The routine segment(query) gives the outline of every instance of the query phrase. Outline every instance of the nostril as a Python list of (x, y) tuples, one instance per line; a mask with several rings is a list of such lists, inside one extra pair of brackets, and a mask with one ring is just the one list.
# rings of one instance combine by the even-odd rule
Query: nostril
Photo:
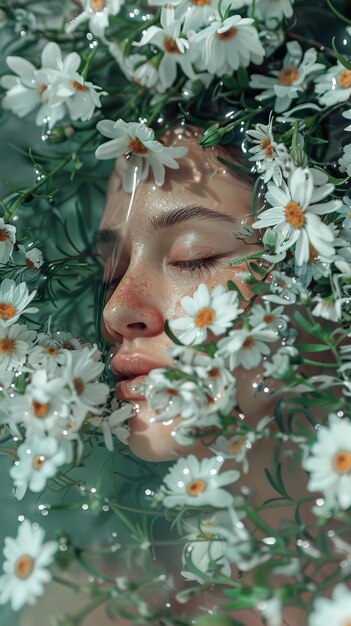
[(146, 324), (142, 322), (138, 322), (134, 323), (131, 323), (127, 324), (128, 328), (144, 330), (146, 328)]

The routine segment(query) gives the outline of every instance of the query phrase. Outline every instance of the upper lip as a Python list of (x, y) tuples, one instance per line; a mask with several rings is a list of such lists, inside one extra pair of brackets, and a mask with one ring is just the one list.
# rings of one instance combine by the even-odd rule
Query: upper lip
[(151, 370), (166, 367), (166, 365), (161, 364), (154, 359), (146, 355), (134, 353), (132, 354), (125, 353), (123, 354), (117, 354), (111, 361), (111, 370), (113, 374), (117, 379), (119, 381), (129, 378), (134, 378), (138, 376), (147, 375)]

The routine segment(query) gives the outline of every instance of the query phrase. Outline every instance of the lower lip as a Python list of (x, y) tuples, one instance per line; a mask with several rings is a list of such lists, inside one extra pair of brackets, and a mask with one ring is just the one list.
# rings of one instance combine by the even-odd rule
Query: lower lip
[(126, 379), (117, 383), (116, 388), (116, 394), (117, 398), (130, 402), (140, 400), (145, 400), (145, 396), (143, 394), (133, 391), (136, 385), (139, 385), (143, 383), (145, 379), (145, 375), (140, 375), (130, 379)]

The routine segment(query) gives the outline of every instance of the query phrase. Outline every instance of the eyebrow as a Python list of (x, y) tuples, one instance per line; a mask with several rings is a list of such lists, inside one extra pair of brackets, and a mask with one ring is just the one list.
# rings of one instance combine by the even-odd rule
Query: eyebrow
[[(225, 221), (233, 223), (237, 223), (237, 218), (223, 212), (200, 205), (191, 205), (180, 208), (177, 208), (157, 216), (149, 217), (146, 223), (146, 227), (149, 232), (157, 232), (162, 229), (176, 225), (185, 222), (198, 219), (205, 219)], [(110, 243), (118, 239), (118, 231), (111, 229), (102, 229), (97, 232), (95, 239), (97, 243)]]

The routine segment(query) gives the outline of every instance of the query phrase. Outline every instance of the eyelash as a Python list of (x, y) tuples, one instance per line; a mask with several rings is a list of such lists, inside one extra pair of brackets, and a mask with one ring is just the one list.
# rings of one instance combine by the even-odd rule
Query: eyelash
[(218, 262), (218, 257), (207, 257), (209, 258), (191, 260), (187, 261), (179, 261), (172, 264), (174, 266), (178, 268), (178, 269), (192, 271), (192, 272), (208, 270), (216, 266)]

